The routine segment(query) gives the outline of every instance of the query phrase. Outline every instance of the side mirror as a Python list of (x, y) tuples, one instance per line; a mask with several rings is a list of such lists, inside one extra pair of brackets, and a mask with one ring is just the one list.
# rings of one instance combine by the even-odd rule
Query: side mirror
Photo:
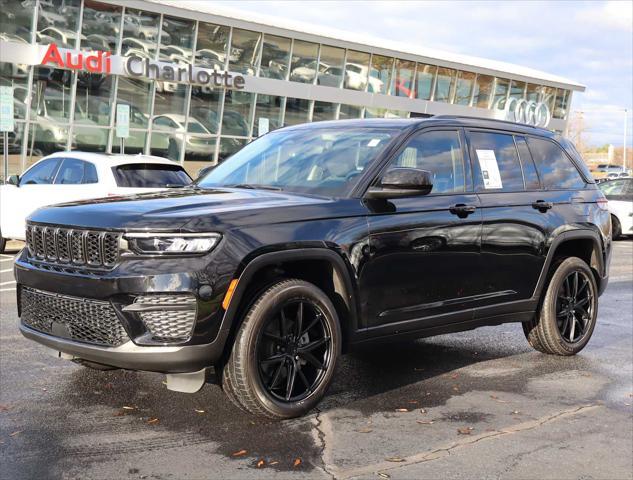
[(17, 175), (10, 175), (7, 180), (7, 184), (17, 186), (15, 187), (19, 186), (19, 176)]
[(388, 170), (382, 178), (378, 186), (374, 186), (369, 188), (366, 194), (366, 198), (379, 198), (384, 199), (425, 195), (431, 192), (432, 188), (432, 174), (428, 171), (415, 168), (403, 167), (393, 167)]

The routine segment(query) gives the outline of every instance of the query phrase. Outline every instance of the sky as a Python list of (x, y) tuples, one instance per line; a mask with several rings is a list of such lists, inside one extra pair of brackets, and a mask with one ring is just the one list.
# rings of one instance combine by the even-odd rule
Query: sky
[(506, 2), (462, 1), (380, 1), (372, 2), (350, 1), (248, 1), (214, 1), (214, 5), (269, 16), (288, 19), (404, 43), (414, 43), (421, 46), (508, 62), (530, 67), (576, 81), (588, 87), (584, 93), (574, 92), (572, 110), (584, 112), (585, 142), (594, 145), (613, 144), (620, 147), (623, 142), (624, 107), (628, 109), (628, 146), (632, 146), (633, 72), (633, 1), (586, 2), (566, 1), (555, 2), (521, 1)]

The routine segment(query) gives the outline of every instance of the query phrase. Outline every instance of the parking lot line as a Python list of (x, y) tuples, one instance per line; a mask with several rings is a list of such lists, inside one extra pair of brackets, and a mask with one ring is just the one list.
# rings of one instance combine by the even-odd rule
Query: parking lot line
[(5, 273), (13, 271), (13, 269), (7, 269), (3, 270), (0, 270), (0, 273)]
[(0, 292), (4, 292), (15, 291), (16, 289), (15, 287), (13, 288), (0, 289)]
[(11, 280), (13, 281), (9, 281), (0, 283), (0, 286), (11, 284), (15, 283), (15, 280)]

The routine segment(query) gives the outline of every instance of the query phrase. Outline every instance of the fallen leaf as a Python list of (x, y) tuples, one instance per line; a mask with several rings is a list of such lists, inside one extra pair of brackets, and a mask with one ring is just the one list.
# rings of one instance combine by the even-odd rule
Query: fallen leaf
[(520, 414), (520, 411), (516, 410), (512, 411), (511, 413), (515, 415)]
[(473, 427), (464, 427), (462, 428), (458, 428), (457, 430), (460, 435), (470, 435), (473, 429)]
[(416, 400), (411, 400), (407, 403), (412, 404), (417, 404), (420, 402)]
[(205, 410), (199, 409), (195, 409), (195, 412), (201, 414), (205, 413)]
[(363, 428), (358, 430), (355, 430), (359, 433), (369, 433), (373, 431), (373, 429), (368, 427)]
[(151, 418), (145, 423), (150, 424), (155, 424), (159, 423), (159, 419), (154, 417), (152, 418)]
[(237, 451), (232, 454), (232, 456), (236, 457), (245, 455), (246, 453), (247, 455), (247, 450), (243, 449), (238, 451)]
[(132, 406), (123, 406), (122, 408), (126, 410), (133, 410), (136, 408)]
[(629, 403), (624, 403), (625, 406), (631, 406), (631, 404)]
[(47, 390), (47, 388), (42, 388), (42, 391), (46, 392)]
[(7, 405), (0, 404), (0, 411), (5, 412), (3, 411), (7, 411), (9, 410), (9, 406)]
[(384, 460), (391, 462), (404, 462), (406, 461), (404, 458), (395, 456), (393, 457), (388, 457)]
[(21, 431), (14, 431), (14, 432), (9, 434), (10, 438), (11, 437), (15, 436), (21, 433)]
[(401, 412), (404, 413), (409, 412), (409, 410), (405, 408), (399, 408), (394, 410), (397, 412)]
[(301, 465), (302, 461), (301, 458), (296, 458), (293, 463), (293, 467), (297, 467)]
[(459, 376), (460, 375), (456, 373), (454, 374), (453, 374), (449, 377), (452, 379), (457, 379)]
[(421, 408), (420, 411), (420, 413), (425, 414), (427, 413), (427, 410), (423, 408)]
[(261, 459), (257, 462), (256, 467), (259, 468), (263, 468), (261, 467), (265, 466), (265, 461), (262, 459)]
[(423, 425), (430, 425), (434, 423), (434, 421), (429, 421), (417, 420), (417, 423)]
[(273, 462), (269, 462), (269, 464), (270, 466), (279, 464), (279, 462), (277, 461), (271, 461)]
[(122, 416), (125, 416), (127, 412), (120, 410), (116, 412), (112, 415), (116, 417)]
[(380, 472), (378, 472), (377, 475), (383, 478), (390, 478), (390, 476), (388, 474)]
[(459, 388), (456, 386), (454, 386), (453, 389), (455, 391), (459, 391)]

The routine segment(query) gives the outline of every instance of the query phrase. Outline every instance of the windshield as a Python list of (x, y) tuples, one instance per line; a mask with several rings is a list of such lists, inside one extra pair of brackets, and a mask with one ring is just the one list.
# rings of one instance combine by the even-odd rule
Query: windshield
[(218, 166), (197, 183), (202, 187), (223, 187), (240, 186), (265, 187), (295, 192), (327, 196), (342, 196), (351, 190), (358, 180), (362, 172), (384, 149), (390, 141), (399, 131), (395, 129), (377, 128), (323, 128), (284, 130), (270, 133), (251, 143)]

